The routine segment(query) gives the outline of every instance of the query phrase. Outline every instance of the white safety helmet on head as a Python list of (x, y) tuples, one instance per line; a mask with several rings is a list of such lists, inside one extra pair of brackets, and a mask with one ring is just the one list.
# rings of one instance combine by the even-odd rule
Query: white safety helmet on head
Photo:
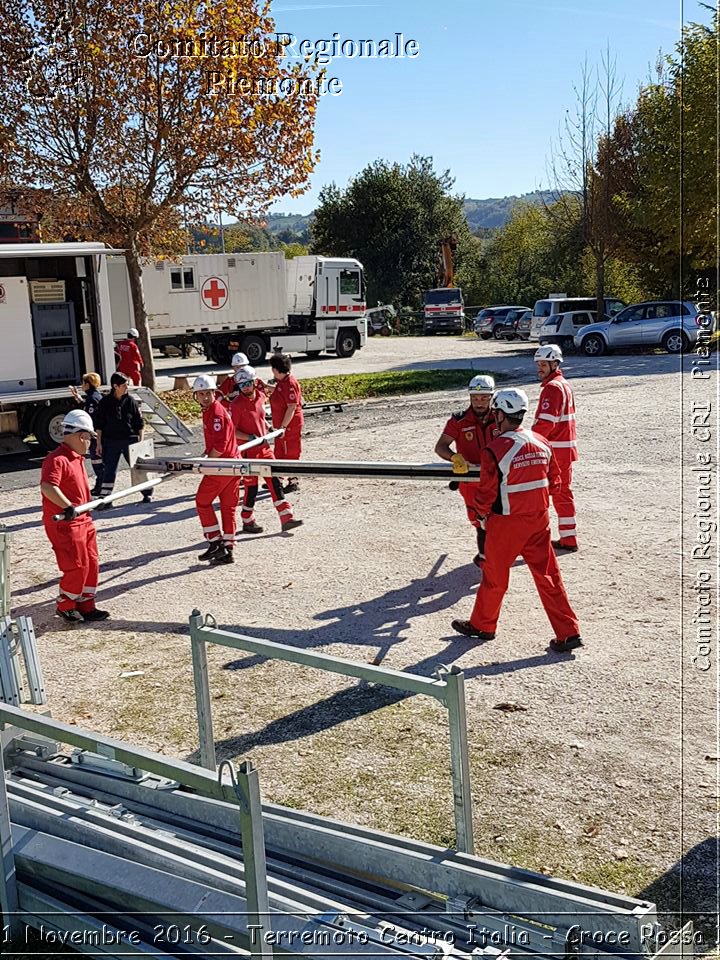
[(548, 344), (538, 348), (534, 356), (534, 361), (556, 361), (562, 363), (563, 361), (563, 355), (560, 346), (553, 344)]
[(215, 391), (217, 388), (216, 378), (214, 376), (202, 374), (196, 377), (192, 387), (193, 392), (209, 390)]
[(248, 357), (244, 353), (238, 352), (233, 355), (231, 362), (231, 367), (238, 367), (247, 366), (249, 363)]
[(528, 411), (529, 402), (527, 395), (523, 390), (512, 388), (500, 389), (495, 393), (492, 404), (493, 408), (498, 410), (510, 417), (516, 417)]
[(92, 420), (90, 416), (87, 412), (80, 410), (70, 410), (62, 420), (63, 434), (68, 435), (84, 431), (88, 432), (95, 437), (95, 432)]
[(133, 327), (128, 330), (128, 334), (126, 335), (130, 338), (133, 338), (138, 339), (139, 337), (139, 331), (135, 328)]
[(239, 368), (235, 375), (235, 383), (240, 386), (245, 383), (255, 382), (256, 374), (254, 369), (251, 365), (246, 365)]
[(495, 383), (493, 377), (482, 375), (478, 375), (473, 377), (468, 386), (468, 392), (471, 394), (492, 394), (495, 390)]

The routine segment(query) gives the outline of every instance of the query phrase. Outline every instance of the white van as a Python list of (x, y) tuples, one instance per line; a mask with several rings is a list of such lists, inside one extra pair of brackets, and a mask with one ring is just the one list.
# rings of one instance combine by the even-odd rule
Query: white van
[[(542, 326), (548, 319), (556, 314), (580, 311), (592, 311), (596, 309), (597, 299), (593, 297), (583, 297), (581, 298), (549, 298), (536, 301), (533, 310), (530, 331), (530, 340), (539, 340)], [(617, 298), (607, 297), (603, 300), (605, 304), (605, 314), (612, 317), (625, 307), (625, 303)]]

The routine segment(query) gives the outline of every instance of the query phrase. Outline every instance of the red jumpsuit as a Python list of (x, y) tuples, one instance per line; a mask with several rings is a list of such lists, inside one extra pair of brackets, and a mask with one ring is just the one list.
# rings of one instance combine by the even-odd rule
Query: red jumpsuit
[(225, 378), (218, 388), (218, 390), (221, 395), (219, 399), (225, 409), (229, 410), (231, 402), (230, 395), (236, 392), (237, 388), (233, 374)]
[[(247, 435), (263, 436), (267, 433), (264, 408), (267, 397), (264, 387), (256, 381), (254, 395), (248, 396), (242, 392), (231, 402), (231, 417), (236, 430)], [(276, 476), (263, 477), (264, 484), (268, 489), (282, 524), (293, 519), (292, 507), (284, 497), (281, 481)], [(241, 518), (244, 525), (254, 523), (254, 508), (259, 485), (259, 478), (255, 476), (243, 477), (244, 492)], [(249, 459), (275, 459), (269, 443), (264, 443), (241, 453), (243, 457)]]
[(580, 633), (577, 618), (569, 602), (551, 542), (548, 510), (549, 496), (559, 482), (559, 469), (552, 452), (543, 439), (527, 429), (518, 428), (504, 433), (487, 446), (481, 456), (481, 476), (477, 500), (478, 513), (487, 516), (486, 560), (471, 619), (472, 626), (478, 630), (494, 634), (502, 603), (509, 583), (510, 567), (518, 556), (522, 556), (531, 572), (544, 608), (558, 639), (565, 640)]
[(543, 381), (532, 431), (546, 439), (556, 458), (560, 472), (560, 481), (552, 496), (553, 505), (557, 514), (560, 545), (567, 547), (577, 547), (577, 533), (574, 496), (571, 489), (572, 477), (572, 463), (578, 459), (576, 432), (575, 409), (573, 391), (559, 369)]
[[(57, 607), (59, 611), (79, 610), (82, 614), (95, 610), (95, 598), (98, 582), (98, 555), (95, 525), (89, 512), (71, 521), (54, 521), (53, 516), (63, 510), (43, 495), (42, 500), (44, 528), (54, 551), (62, 576), (60, 581)], [(89, 502), (91, 498), (85, 465), (85, 458), (63, 443), (45, 457), (41, 470), (41, 481), (58, 487), (67, 499), (75, 506)]]
[(302, 451), (301, 436), (304, 419), (302, 408), (302, 394), (299, 382), (291, 374), (277, 382), (270, 398), (270, 403), (273, 428), (280, 428), (288, 406), (293, 404), (297, 405), (292, 418), (285, 430), (284, 435), (275, 441), (274, 451), (277, 459), (286, 460), (300, 460)]
[[(492, 411), (479, 417), (470, 406), (466, 411), (453, 414), (444, 426), (443, 433), (453, 439), (457, 453), (461, 454), (470, 465), (480, 465), (482, 449), (497, 435), (497, 428)], [(479, 528), (480, 523), (475, 504), (477, 493), (477, 483), (460, 483), (459, 490), (465, 502), (468, 519), (474, 527)]]
[(129, 378), (134, 385), (140, 385), (141, 381), (141, 371), (143, 366), (143, 362), (141, 354), (137, 344), (134, 339), (130, 338), (118, 342), (114, 347), (120, 358), (117, 367), (117, 371)]
[[(226, 546), (232, 549), (235, 542), (236, 526), (236, 511), (239, 500), (240, 477), (204, 476), (201, 481), (196, 494), (196, 506), (205, 539), (211, 542), (221, 539), (221, 533), (213, 504), (215, 499), (219, 499), (222, 525), (222, 538)], [(232, 458), (238, 456), (237, 443), (234, 427), (229, 413), (219, 400), (215, 400), (203, 412), (203, 424), (206, 455), (215, 450), (224, 458)]]

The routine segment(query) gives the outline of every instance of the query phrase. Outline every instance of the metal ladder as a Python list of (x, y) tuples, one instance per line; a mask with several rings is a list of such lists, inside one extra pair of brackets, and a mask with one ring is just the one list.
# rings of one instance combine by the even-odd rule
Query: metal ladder
[(148, 387), (139, 386), (132, 388), (131, 392), (140, 402), (143, 415), (146, 422), (156, 432), (158, 441), (171, 445), (191, 442), (193, 438), (193, 431), (173, 413), (169, 406), (165, 403)]

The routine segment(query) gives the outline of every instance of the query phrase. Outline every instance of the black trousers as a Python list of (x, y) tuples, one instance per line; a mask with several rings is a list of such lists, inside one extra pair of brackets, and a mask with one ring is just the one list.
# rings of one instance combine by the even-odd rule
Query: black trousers
[[(113, 492), (120, 458), (123, 455), (126, 461), (130, 465), (129, 450), (129, 441), (102, 438), (102, 477), (101, 496), (106, 496)], [(152, 489), (143, 492), (143, 498), (149, 500), (152, 496)]]

